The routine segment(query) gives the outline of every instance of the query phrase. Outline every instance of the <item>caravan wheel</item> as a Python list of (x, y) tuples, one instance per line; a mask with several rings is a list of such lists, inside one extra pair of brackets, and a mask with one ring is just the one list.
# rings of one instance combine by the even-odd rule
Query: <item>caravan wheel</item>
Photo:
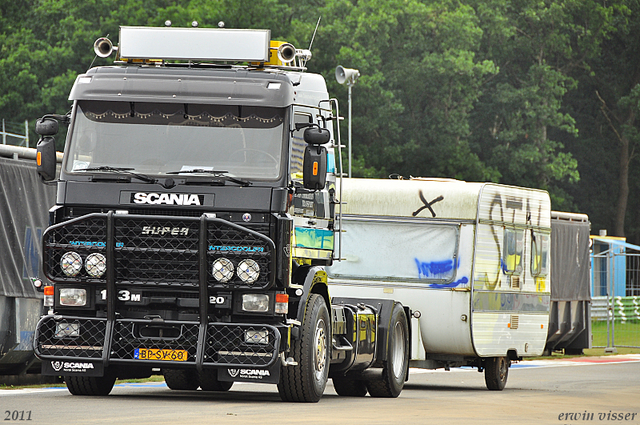
[(485, 370), (485, 381), (486, 385), (489, 390), (503, 390), (506, 384), (508, 376), (508, 370), (511, 362), (505, 357), (494, 357), (486, 359)]

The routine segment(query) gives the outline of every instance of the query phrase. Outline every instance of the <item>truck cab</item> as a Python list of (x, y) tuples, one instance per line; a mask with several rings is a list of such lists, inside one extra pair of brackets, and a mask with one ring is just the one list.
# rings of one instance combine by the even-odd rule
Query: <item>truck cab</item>
[(370, 347), (357, 353), (358, 340), (351, 328), (369, 313), (375, 327), (377, 311), (347, 303), (332, 309), (324, 269), (336, 260), (336, 183), (340, 145), (332, 128), (337, 116), (337, 102), (330, 100), (323, 76), (304, 72), (311, 53), (271, 39), (269, 30), (121, 27), (118, 47), (105, 38), (97, 40), (94, 47), (100, 57), (116, 53), (115, 65), (93, 68), (78, 76), (68, 98), (74, 103), (68, 116), (45, 115), (39, 122), (38, 167), (43, 180), (55, 179), (51, 160), (58, 120), (69, 124), (62, 167), (57, 182), (57, 202), (50, 212), (50, 226), (43, 235), (44, 297), (50, 312), (39, 321), (34, 340), (35, 353), (43, 360), (43, 374), (64, 376), (71, 394), (108, 395), (116, 378), (145, 377), (161, 369), (170, 389), (227, 391), (235, 381), (276, 383), (284, 401), (318, 401), (328, 380), (330, 364), (341, 365), (339, 380), (354, 364), (361, 368), (374, 364), (375, 328), (360, 339)]

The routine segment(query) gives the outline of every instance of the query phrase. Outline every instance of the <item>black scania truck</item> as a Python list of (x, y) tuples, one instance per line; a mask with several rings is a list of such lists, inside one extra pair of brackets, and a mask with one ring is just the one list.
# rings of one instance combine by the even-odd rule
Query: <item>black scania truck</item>
[(108, 395), (117, 378), (141, 378), (162, 372), (169, 389), (180, 390), (228, 391), (235, 381), (275, 383), (284, 401), (318, 402), (330, 377), (340, 395), (397, 397), (407, 377), (409, 360), (409, 310), (393, 300), (330, 298), (324, 267), (339, 259), (340, 195), (337, 183), (341, 172), (337, 100), (329, 98), (324, 77), (304, 71), (311, 52), (271, 39), (269, 30), (121, 27), (117, 47), (104, 37), (93, 44), (98, 56), (117, 55), (114, 65), (93, 68), (78, 76), (71, 92), (72, 110), (66, 115), (47, 114), (38, 121), (38, 171), (44, 180), (56, 179), (55, 138), (60, 122), (68, 126), (63, 162), (57, 183), (57, 201), (50, 211), (50, 226), (43, 234), (43, 276), (35, 282), (44, 290), (49, 313), (38, 322), (33, 349), (42, 361), (42, 374), (63, 376), (72, 395)]

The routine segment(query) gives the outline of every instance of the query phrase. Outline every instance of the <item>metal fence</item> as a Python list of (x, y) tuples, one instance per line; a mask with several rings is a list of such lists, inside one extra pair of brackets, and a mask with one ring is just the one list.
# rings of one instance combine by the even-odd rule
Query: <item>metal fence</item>
[(18, 123), (6, 121), (2, 118), (2, 127), (0, 133), (2, 140), (2, 144), (29, 147), (29, 125), (25, 119), (24, 123)]
[(611, 244), (609, 249), (591, 255), (592, 259), (593, 294), (591, 304), (592, 336), (592, 347), (597, 348), (605, 348), (605, 352), (617, 352), (616, 348), (640, 348), (640, 250), (635, 249), (633, 245), (625, 244)]

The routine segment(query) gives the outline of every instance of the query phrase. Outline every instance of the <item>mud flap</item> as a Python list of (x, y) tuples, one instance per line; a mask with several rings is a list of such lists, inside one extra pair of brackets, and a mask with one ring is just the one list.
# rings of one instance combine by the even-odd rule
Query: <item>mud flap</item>
[(239, 367), (227, 368), (222, 368), (218, 369), (218, 380), (221, 381), (244, 382), (265, 383), (277, 384), (280, 379), (280, 371), (281, 363), (278, 358), (270, 367), (266, 368)]
[(104, 376), (104, 368), (102, 362), (98, 361), (97, 362), (73, 360), (42, 360), (42, 365), (41, 374), (45, 376), (71, 376), (69, 375), (77, 376), (100, 377)]

